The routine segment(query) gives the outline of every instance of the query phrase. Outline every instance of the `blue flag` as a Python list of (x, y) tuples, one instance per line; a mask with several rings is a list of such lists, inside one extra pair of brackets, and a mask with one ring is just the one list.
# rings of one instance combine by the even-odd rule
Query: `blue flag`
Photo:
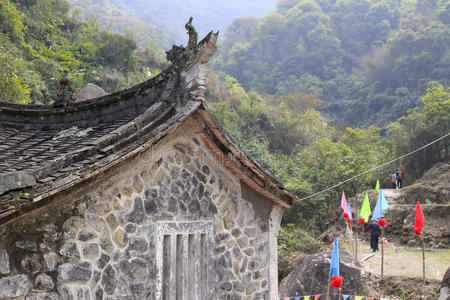
[(334, 243), (333, 247), (331, 260), (330, 267), (330, 272), (332, 275), (332, 277), (337, 276), (335, 275), (339, 276), (339, 258), (338, 241), (336, 236), (335, 235)]
[(344, 295), (343, 293), (342, 297), (343, 295), (343, 300), (345, 300), (351, 295)]
[(348, 209), (349, 219), (352, 220), (352, 213), (350, 201), (348, 203)]
[(297, 298), (296, 296), (294, 300), (300, 300), (301, 296), (297, 296)]
[(383, 216), (382, 211), (388, 208), (389, 206), (387, 202), (382, 189), (380, 189), (379, 194), (374, 210), (373, 214), (372, 219), (373, 220), (381, 219)]

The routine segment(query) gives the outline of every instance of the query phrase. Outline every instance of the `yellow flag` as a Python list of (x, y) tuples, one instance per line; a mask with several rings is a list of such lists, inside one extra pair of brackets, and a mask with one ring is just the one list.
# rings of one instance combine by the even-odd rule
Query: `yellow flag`
[(310, 296), (304, 296), (304, 300), (309, 300), (310, 298)]
[(371, 214), (370, 203), (368, 193), (366, 192), (360, 212), (360, 217), (364, 218), (366, 223), (367, 222), (369, 221), (369, 217)]
[(363, 296), (355, 296), (355, 300), (362, 300)]

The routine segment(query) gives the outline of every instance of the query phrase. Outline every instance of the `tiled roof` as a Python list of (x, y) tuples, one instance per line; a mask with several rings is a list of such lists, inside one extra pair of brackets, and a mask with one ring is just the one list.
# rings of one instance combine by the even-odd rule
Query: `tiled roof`
[[(271, 182), (269, 193), (276, 193), (278, 197), (290, 198), (295, 200), (295, 196), (288, 193), (277, 180), (264, 171), (253, 161), (239, 151), (219, 126), (203, 104), (203, 67), (214, 53), (217, 34), (210, 33), (199, 45), (195, 53), (174, 64), (159, 75), (143, 83), (126, 90), (97, 98), (75, 103), (64, 108), (55, 108), (51, 106), (31, 106), (14, 104), (0, 101), (0, 185), (12, 178), (30, 178), (28, 185), (20, 180), (13, 180), (12, 188), (5, 185), (0, 190), (0, 223), (4, 223), (25, 211), (33, 209), (50, 196), (82, 182), (104, 171), (146, 147), (150, 147), (166, 135), (200, 108), (214, 129), (209, 131), (221, 136), (217, 142), (226, 140), (226, 144), (248, 169), (247, 173)], [(17, 188), (13, 185), (18, 182)]]

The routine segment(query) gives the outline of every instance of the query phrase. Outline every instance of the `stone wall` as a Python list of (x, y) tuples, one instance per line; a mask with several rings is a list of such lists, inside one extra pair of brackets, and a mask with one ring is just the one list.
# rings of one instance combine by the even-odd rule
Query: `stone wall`
[[(269, 299), (269, 294), (276, 295), (276, 252), (269, 254), (269, 250), (276, 251), (276, 239), (281, 209), (242, 183), (211, 155), (190, 129), (183, 126), (160, 143), (134, 159), (127, 161), (96, 180), (87, 183), (51, 200), (47, 205), (13, 222), (0, 227), (0, 299), (18, 297), (30, 299), (157, 299), (161, 288), (162, 271), (160, 238), (157, 232), (160, 224), (201, 224), (212, 221), (214, 228), (206, 263), (209, 277), (203, 293), (207, 299)], [(270, 214), (276, 219), (269, 223)]]

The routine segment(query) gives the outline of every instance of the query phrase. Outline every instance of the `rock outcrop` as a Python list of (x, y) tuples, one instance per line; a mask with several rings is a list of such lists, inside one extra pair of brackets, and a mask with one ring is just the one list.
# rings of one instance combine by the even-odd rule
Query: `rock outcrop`
[(449, 267), (446, 272), (444, 277), (441, 283), (441, 286), (439, 300), (450, 300), (450, 267)]
[(77, 96), (76, 100), (77, 102), (99, 97), (106, 95), (109, 95), (102, 88), (94, 84), (90, 83), (88, 83), (80, 92)]
[[(325, 294), (328, 287), (328, 274), (330, 266), (331, 252), (322, 252), (312, 255), (305, 259), (301, 265), (284, 279), (280, 285), (280, 297), (290, 297), (298, 295), (306, 295)], [(361, 265), (347, 252), (341, 250), (340, 255), (340, 275), (344, 278), (341, 294), (364, 295), (366, 292), (363, 282), (363, 277), (364, 273)], [(333, 288), (331, 292), (335, 294), (339, 291)]]

